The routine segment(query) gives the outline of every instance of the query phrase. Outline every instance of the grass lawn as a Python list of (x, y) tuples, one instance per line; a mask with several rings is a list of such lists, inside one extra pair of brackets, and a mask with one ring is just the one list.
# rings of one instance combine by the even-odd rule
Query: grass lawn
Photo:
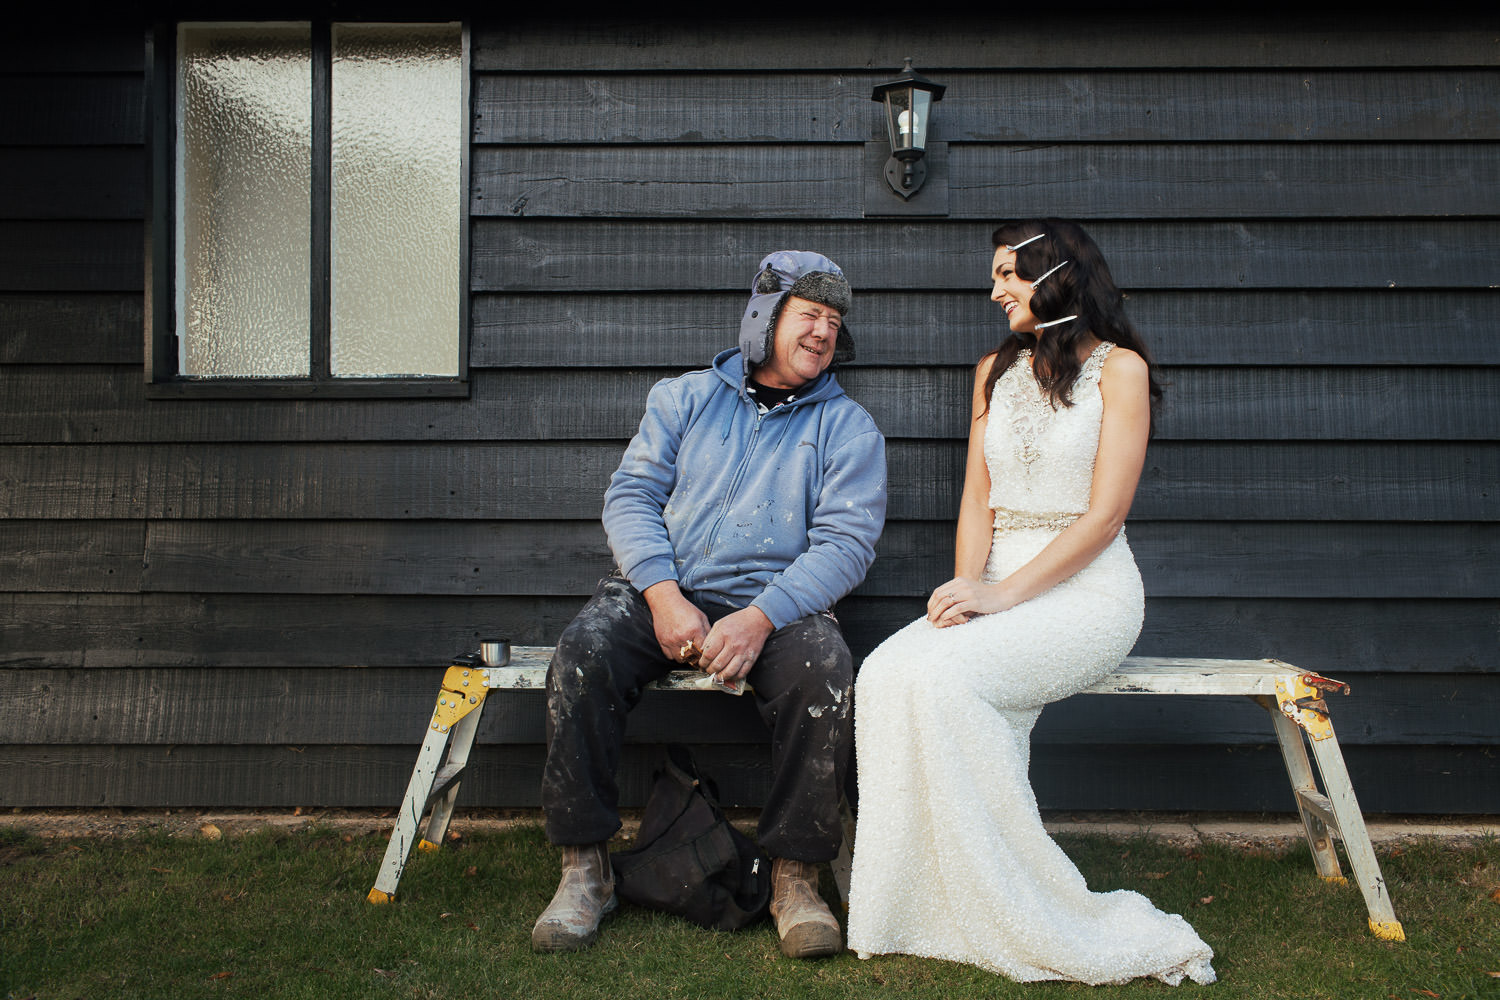
[(375, 907), (365, 901), (384, 848), (383, 837), (320, 829), (264, 832), (215, 840), (147, 834), (115, 839), (42, 839), (16, 829), (0, 829), (0, 997), (7, 998), (438, 998), (823, 998), (1088, 997), (1092, 1000), (1149, 997), (1447, 1000), (1500, 997), (1500, 840), (1461, 847), (1428, 842), (1383, 850), (1380, 860), (1409, 940), (1386, 943), (1369, 934), (1359, 889), (1320, 882), (1304, 847), (1281, 854), (1211, 845), (1186, 849), (1147, 839), (1059, 838), (1096, 889), (1137, 888), (1166, 910), (1183, 913), (1215, 950), (1218, 985), (1168, 987), (1153, 981), (1094, 988), (1062, 983), (1020, 985), (962, 965), (900, 957), (795, 962), (781, 957), (769, 923), (738, 933), (706, 932), (675, 918), (627, 907), (607, 920), (598, 945), (582, 954), (536, 956), (529, 949), (530, 925), (555, 888), (558, 855), (535, 826), (471, 835), (449, 849), (413, 858), (395, 905)]

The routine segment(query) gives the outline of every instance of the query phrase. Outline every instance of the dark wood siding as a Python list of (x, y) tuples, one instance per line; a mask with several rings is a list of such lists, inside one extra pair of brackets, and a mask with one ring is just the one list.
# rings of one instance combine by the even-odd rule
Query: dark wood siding
[[(1333, 716), (1368, 811), (1495, 812), (1500, 774), (1500, 374), (1500, 21), (1357, 29), (1342, 22), (1195, 17), (943, 22), (916, 37), (877, 17), (819, 23), (493, 20), (473, 19), (470, 398), (465, 400), (148, 400), (143, 371), (145, 25), (0, 43), (0, 736), (0, 806), (393, 805), (400, 797), (445, 659), (489, 633), (550, 644), (610, 563), (598, 520), (601, 493), (653, 383), (730, 346), (755, 262), (772, 248), (817, 248), (842, 263), (855, 285), (859, 359), (842, 378), (889, 436), (892, 517), (868, 582), (839, 610), (859, 654), (919, 611), (926, 589), (949, 572), (970, 371), (1001, 323), (985, 297), (989, 228), (999, 218), (1049, 214), (1083, 220), (1103, 248), (1171, 384), (1128, 529), (1149, 593), (1141, 654), (1276, 656), (1353, 683)], [(1290, 809), (1277, 754), (1259, 709), (1220, 700), (1078, 697), (1043, 714), (1033, 768), (1041, 803), (1066, 808)], [(868, 92), (906, 57), (949, 89), (935, 116), (949, 211), (889, 218), (865, 149), (881, 126)], [(756, 803), (766, 787), (760, 728), (746, 702), (659, 694), (634, 717), (624, 797), (639, 802), (657, 742), (697, 741), (732, 801)], [(467, 804), (535, 804), (542, 710), (535, 692), (500, 696), (486, 716)]]

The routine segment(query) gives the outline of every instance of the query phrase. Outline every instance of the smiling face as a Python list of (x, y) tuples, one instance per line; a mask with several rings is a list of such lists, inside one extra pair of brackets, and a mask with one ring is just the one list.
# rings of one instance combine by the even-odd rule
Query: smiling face
[(1015, 332), (1033, 332), (1038, 321), (1029, 308), (1033, 293), (1030, 282), (1019, 275), (1015, 270), (1016, 253), (1003, 245), (995, 250), (992, 266), (992, 279), (994, 283), (991, 298), (1005, 309), (1011, 330)]
[(831, 364), (842, 319), (841, 314), (831, 307), (791, 295), (779, 314), (770, 356), (753, 372), (756, 380), (767, 387), (779, 389), (796, 389), (815, 379)]

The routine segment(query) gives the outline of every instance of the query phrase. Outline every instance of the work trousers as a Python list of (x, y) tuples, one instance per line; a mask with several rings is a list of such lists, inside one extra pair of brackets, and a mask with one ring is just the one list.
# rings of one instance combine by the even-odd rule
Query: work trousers
[[(629, 712), (638, 702), (646, 685), (682, 665), (665, 658), (656, 639), (651, 612), (642, 594), (621, 577), (602, 579), (593, 597), (562, 634), (549, 668), (547, 682), (547, 755), (541, 786), (548, 838), (556, 845), (589, 844), (608, 840), (620, 827), (616, 776)], [(838, 810), (852, 751), (852, 656), (833, 617), (814, 613), (772, 633), (747, 678), (761, 716), (770, 729), (772, 784), (759, 822), (758, 841), (769, 856), (814, 862), (833, 859), (842, 839)], [(713, 623), (736, 610), (685, 594)]]

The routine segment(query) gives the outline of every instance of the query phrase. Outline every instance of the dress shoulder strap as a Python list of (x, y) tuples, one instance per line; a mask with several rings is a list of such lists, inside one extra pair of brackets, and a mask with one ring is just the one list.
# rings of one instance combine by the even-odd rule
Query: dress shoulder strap
[(1101, 341), (1094, 349), (1081, 367), (1078, 380), (1096, 385), (1101, 375), (1104, 362), (1115, 345), (1109, 341)]

